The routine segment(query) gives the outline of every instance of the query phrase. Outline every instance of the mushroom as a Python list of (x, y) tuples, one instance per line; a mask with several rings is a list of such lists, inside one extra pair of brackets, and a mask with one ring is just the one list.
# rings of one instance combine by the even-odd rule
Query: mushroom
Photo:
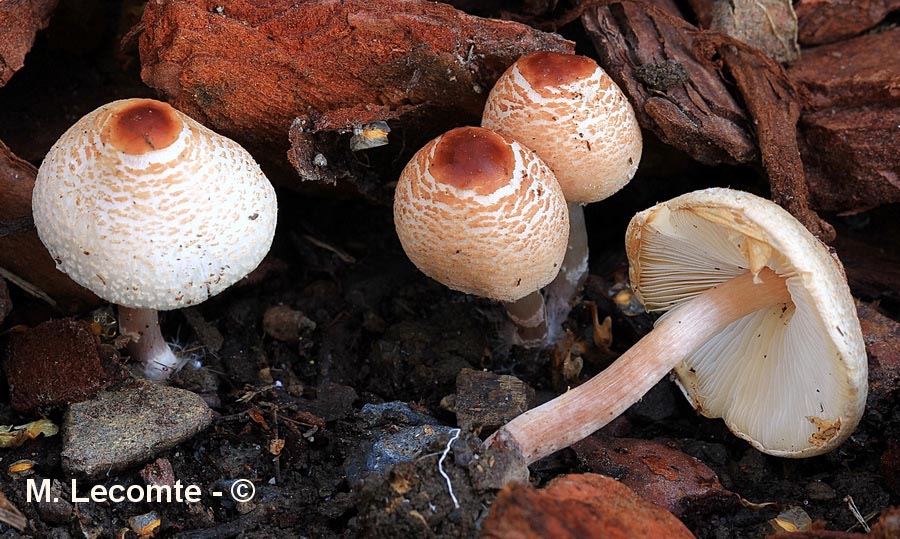
[(554, 172), (569, 205), (570, 223), (569, 244), (566, 256), (558, 276), (547, 289), (549, 341), (555, 341), (555, 332), (570, 311), (569, 302), (588, 273), (588, 244), (582, 205), (605, 199), (624, 187), (635, 174), (642, 152), (642, 136), (633, 109), (615, 82), (590, 57), (543, 51), (523, 56), (507, 69), (490, 92), (483, 114), (482, 126), (507, 135), (535, 151)]
[(452, 289), (504, 302), (513, 321), (543, 332), (543, 302), (536, 306), (532, 300), (537, 291), (556, 276), (565, 253), (569, 225), (565, 199), (551, 171), (531, 150), (504, 136), (479, 127), (462, 127), (450, 131), (431, 141), (418, 151), (401, 173), (394, 198), (394, 222), (402, 247), (410, 259), (422, 272)]
[(102, 298), (119, 305), (120, 332), (134, 337), (128, 351), (144, 363), (145, 377), (156, 380), (166, 379), (180, 364), (161, 335), (156, 311), (195, 305), (222, 291), (254, 269), (267, 253), (273, 239), (277, 210), (274, 190), (250, 154), (233, 141), (210, 130), (165, 103), (149, 99), (126, 99), (107, 104), (87, 114), (66, 131), (50, 150), (39, 169), (33, 194), (34, 222), (39, 235), (61, 271)]
[(792, 216), (771, 201), (730, 189), (708, 189), (681, 196), (635, 215), (625, 235), (631, 279), (636, 295), (650, 312), (663, 312), (652, 332), (591, 380), (551, 401), (516, 418), (496, 432), (486, 443), (514, 448), (530, 463), (584, 438), (622, 413), (672, 369), (691, 404), (706, 417), (722, 417), (733, 433), (764, 453), (785, 457), (810, 457), (832, 450), (849, 436), (860, 419), (867, 395), (867, 362), (860, 326), (840, 262)]

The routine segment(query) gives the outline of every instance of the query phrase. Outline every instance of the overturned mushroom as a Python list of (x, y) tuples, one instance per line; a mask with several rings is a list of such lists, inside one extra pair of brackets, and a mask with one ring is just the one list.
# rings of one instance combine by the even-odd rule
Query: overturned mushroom
[(165, 103), (148, 99), (127, 99), (107, 104), (84, 116), (55, 143), (41, 165), (33, 194), (34, 222), (40, 237), (57, 264), (59, 269), (106, 300), (119, 305), (121, 332), (133, 336), (130, 353), (145, 364), (145, 375), (151, 379), (166, 379), (179, 363), (160, 333), (156, 311), (195, 305), (225, 289), (255, 268), (266, 254), (273, 240), (277, 209), (274, 190), (249, 153), (233, 141), (215, 133)]
[(582, 56), (551, 52), (536, 52), (519, 59), (503, 74), (489, 94), (482, 119), (482, 126), (509, 136), (535, 151), (554, 172), (569, 205), (570, 222), (569, 245), (560, 273), (547, 290), (549, 341), (554, 340), (554, 334), (569, 311), (569, 302), (587, 275), (588, 244), (582, 205), (605, 199), (624, 187), (635, 174), (642, 152), (642, 138), (635, 114), (625, 95), (608, 75), (592, 59)]
[(861, 417), (867, 394), (867, 363), (860, 327), (840, 263), (797, 221), (774, 203), (750, 194), (726, 189), (709, 189), (684, 195), (635, 215), (625, 236), (634, 290), (649, 311), (664, 312), (653, 331), (592, 380), (515, 419), (495, 433), (486, 443), (511, 446), (530, 463), (584, 438), (622, 413), (673, 368), (687, 397), (700, 412), (710, 417), (723, 417), (730, 429), (762, 452), (783, 457), (809, 457), (832, 450), (850, 435)]
[(549, 168), (532, 152), (517, 142), (483, 128), (465, 127), (452, 130), (430, 142), (417, 153), (403, 171), (397, 185), (394, 202), (394, 221), (402, 246), (411, 260), (422, 272), (452, 289), (505, 302), (512, 319), (528, 328), (541, 328), (543, 305), (530, 301), (536, 291), (554, 279), (565, 254), (568, 226), (566, 206), (561, 190)]

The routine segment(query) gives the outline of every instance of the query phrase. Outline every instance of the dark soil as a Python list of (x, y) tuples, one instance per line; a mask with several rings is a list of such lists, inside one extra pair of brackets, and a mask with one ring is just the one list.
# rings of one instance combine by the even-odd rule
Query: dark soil
[[(267, 261), (246, 281), (186, 313), (175, 311), (163, 316), (164, 333), (194, 352), (201, 369), (188, 368), (173, 383), (200, 393), (218, 414), (211, 429), (161, 456), (170, 461), (177, 479), (212, 490), (235, 478), (249, 478), (256, 484), (257, 497), (247, 505), (206, 495), (199, 504), (79, 504), (72, 519), (54, 525), (25, 499), (24, 479), (8, 477), (4, 467), (21, 459), (33, 459), (36, 476), (64, 480), (60, 459), (61, 437), (39, 438), (18, 449), (0, 450), (0, 491), (28, 517), (34, 537), (113, 537), (132, 517), (155, 510), (162, 519), (162, 535), (190, 538), (262, 537), (473, 537), (493, 498), (490, 474), (503, 469), (502, 456), (481, 454), (477, 437), (464, 432), (443, 463), (461, 507), (455, 509), (437, 463), (448, 441), (444, 434), (414, 460), (355, 483), (347, 479), (348, 468), (372, 443), (373, 426), (358, 414), (364, 404), (399, 400), (451, 427), (456, 418), (440, 406), (441, 399), (455, 391), (455, 378), (463, 367), (515, 375), (537, 390), (539, 401), (560, 392), (549, 352), (507, 348), (499, 337), (504, 318), (497, 304), (450, 291), (425, 277), (406, 259), (394, 232), (390, 208), (349, 201), (322, 199), (279, 191), (280, 216), (275, 243)], [(788, 506), (798, 506), (831, 529), (846, 530), (857, 524), (844, 498), (850, 495), (864, 516), (900, 503), (900, 492), (890, 490), (882, 476), (880, 459), (892, 441), (900, 440), (900, 399), (897, 391), (868, 410), (855, 434), (833, 453), (801, 461), (764, 456), (733, 436), (721, 421), (700, 418), (666, 379), (611, 427), (617, 436), (666, 440), (713, 468), (725, 488), (754, 503), (777, 502), (772, 506), (734, 509), (734, 504), (696, 506), (680, 518), (700, 538), (759, 538), (772, 530), (766, 522)], [(118, 16), (100, 10), (81, 32), (109, 37), (78, 47), (64, 40), (73, 29), (72, 16), (58, 15), (38, 41), (25, 66), (0, 93), (0, 136), (18, 155), (37, 164), (54, 140), (78, 117), (104, 102), (123, 96), (153, 95), (140, 81), (133, 47), (117, 50)], [(622, 283), (625, 275), (624, 229), (632, 214), (657, 202), (694, 189), (725, 185), (767, 196), (767, 185), (749, 168), (703, 166), (649, 138), (639, 175), (624, 191), (587, 209), (591, 249), (591, 277), (581, 299), (597, 302), (600, 317), (613, 316), (614, 353), (620, 353), (651, 329), (652, 321), (647, 315), (627, 316), (610, 300), (609, 290)], [(896, 205), (849, 217), (824, 215), (855, 248), (841, 252), (855, 295), (897, 320), (900, 315), (900, 291), (880, 288), (868, 279), (869, 256), (895, 260), (900, 253)], [(272, 339), (262, 328), (266, 309), (283, 304), (303, 313), (316, 327), (291, 344)], [(41, 321), (53, 313), (11, 285), (14, 309), (1, 330)], [(571, 450), (564, 450), (532, 466), (532, 479), (539, 485), (560, 474), (585, 471)], [(580, 300), (567, 323), (577, 342), (590, 343), (591, 315)], [(615, 357), (584, 344), (582, 380), (603, 369)], [(20, 424), (36, 419), (13, 413), (6, 393), (0, 393), (0, 424)], [(104, 478), (104, 484), (145, 484), (138, 469)], [(404, 419), (387, 417), (379, 428), (397, 431)], [(285, 441), (278, 457), (270, 444), (277, 438)], [(213, 327), (224, 337), (216, 352), (208, 351), (216, 344)], [(0, 523), (0, 536), (18, 536)], [(61, 410), (49, 415), (58, 425)]]

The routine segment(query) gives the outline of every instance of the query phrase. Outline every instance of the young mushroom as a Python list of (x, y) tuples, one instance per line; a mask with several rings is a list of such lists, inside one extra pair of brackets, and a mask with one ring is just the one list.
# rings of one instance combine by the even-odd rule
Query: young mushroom
[(222, 291), (254, 269), (267, 253), (273, 239), (277, 210), (274, 190), (250, 154), (234, 141), (215, 133), (165, 103), (149, 99), (126, 99), (104, 105), (80, 119), (54, 144), (39, 169), (32, 199), (35, 227), (59, 269), (106, 300), (119, 305), (120, 332), (133, 337), (129, 352), (144, 363), (145, 377), (155, 380), (166, 379), (180, 364), (161, 335), (156, 311), (195, 305)]
[(543, 304), (530, 301), (534, 293), (554, 279), (565, 254), (568, 226), (566, 204), (559, 186), (549, 168), (530, 150), (500, 134), (479, 127), (464, 127), (452, 130), (431, 141), (418, 151), (402, 172), (396, 188), (394, 203), (395, 226), (403, 248), (410, 259), (422, 272), (452, 289), (504, 302), (511, 317), (529, 330), (543, 331)]
[(619, 87), (592, 59), (582, 56), (552, 52), (536, 52), (520, 58), (500, 78), (490, 93), (483, 113), (482, 126), (509, 136), (535, 151), (554, 173), (569, 204), (570, 223), (569, 244), (566, 256), (558, 276), (547, 289), (548, 342), (554, 341), (556, 331), (569, 312), (569, 302), (587, 275), (588, 261), (588, 242), (582, 205), (605, 199), (624, 187), (635, 174), (642, 152), (642, 137), (633, 109)]
[(722, 417), (732, 432), (764, 453), (785, 457), (809, 457), (832, 450), (852, 433), (862, 414), (867, 392), (867, 362), (860, 326), (841, 265), (818, 240), (787, 212), (768, 200), (730, 189), (709, 189), (684, 195), (636, 214), (628, 227), (626, 243), (633, 289), (649, 311), (664, 312), (653, 331), (590, 381), (515, 419), (496, 432), (486, 443), (511, 447), (530, 463), (584, 438), (622, 413), (673, 368), (690, 403), (706, 417)]

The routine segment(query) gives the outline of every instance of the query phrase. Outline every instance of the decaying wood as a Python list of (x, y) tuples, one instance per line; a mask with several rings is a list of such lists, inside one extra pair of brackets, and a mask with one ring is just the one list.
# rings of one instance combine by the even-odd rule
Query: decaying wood
[[(758, 50), (724, 34), (700, 30), (673, 15), (678, 11), (666, 0), (652, 2), (628, 1), (605, 7), (590, 7), (583, 13), (582, 20), (600, 55), (602, 64), (633, 101), (641, 126), (655, 131), (663, 141), (682, 149), (701, 162), (751, 162), (756, 156), (753, 138), (747, 131), (743, 109), (735, 101), (711, 59), (720, 55), (733, 78), (753, 122), (763, 164), (771, 186), (772, 198), (790, 212), (816, 235), (826, 241), (834, 238), (833, 228), (809, 209), (808, 192), (796, 137), (796, 125), (801, 111), (796, 92), (781, 66)], [(658, 112), (676, 112), (675, 116), (660, 116)]]
[(0, 275), (30, 293), (47, 301), (63, 312), (74, 313), (99, 303), (99, 298), (75, 283), (64, 274), (56, 269), (55, 264), (38, 237), (32, 220), (31, 197), (37, 170), (31, 165), (17, 157), (0, 141), (0, 194), (0, 248)]
[(36, 33), (47, 26), (51, 15), (57, 4), (58, 0), (13, 0), (0, 3), (0, 87), (4, 86), (16, 71), (24, 65), (24, 60), (34, 41)]
[[(582, 21), (598, 52), (601, 64), (629, 97), (642, 127), (652, 131), (664, 142), (678, 148), (705, 164), (752, 162), (757, 156), (755, 144), (747, 126), (748, 119), (716, 71), (696, 56), (692, 48), (691, 27), (686, 23), (677, 26), (656, 12), (630, 2), (606, 7), (588, 8), (582, 16)], [(677, 8), (667, 0), (650, 2), (677, 15)]]
[(800, 124), (801, 154), (803, 158), (813, 206), (820, 210), (854, 212), (889, 203), (900, 202), (900, 108), (900, 55), (884, 52), (900, 50), (900, 28), (877, 34), (869, 35), (805, 51), (803, 58), (789, 70), (789, 75), (804, 91), (804, 111)]
[(805, 45), (817, 45), (835, 42), (854, 36), (872, 28), (882, 21), (891, 11), (900, 9), (900, 0), (799, 0), (795, 6), (799, 28), (799, 41)]
[[(451, 126), (478, 122), (488, 90), (499, 76), (517, 57), (535, 50), (574, 51), (571, 41), (510, 21), (484, 19), (464, 14), (449, 5), (418, 0), (393, 0), (378, 2), (359, 0), (280, 0), (268, 2), (221, 1), (214, 10), (204, 0), (153, 1), (145, 9), (140, 47), (144, 82), (161, 91), (171, 103), (205, 124), (244, 143), (261, 158), (285, 163), (289, 129), (298, 121), (306, 133), (329, 131), (344, 133), (374, 121), (389, 121), (395, 132), (390, 136), (392, 152), (413, 151), (423, 142)], [(298, 151), (291, 154), (299, 172), (309, 180), (320, 166), (298, 160), (316, 157), (319, 152)], [(348, 136), (341, 156), (325, 153), (318, 163), (350, 161)]]

